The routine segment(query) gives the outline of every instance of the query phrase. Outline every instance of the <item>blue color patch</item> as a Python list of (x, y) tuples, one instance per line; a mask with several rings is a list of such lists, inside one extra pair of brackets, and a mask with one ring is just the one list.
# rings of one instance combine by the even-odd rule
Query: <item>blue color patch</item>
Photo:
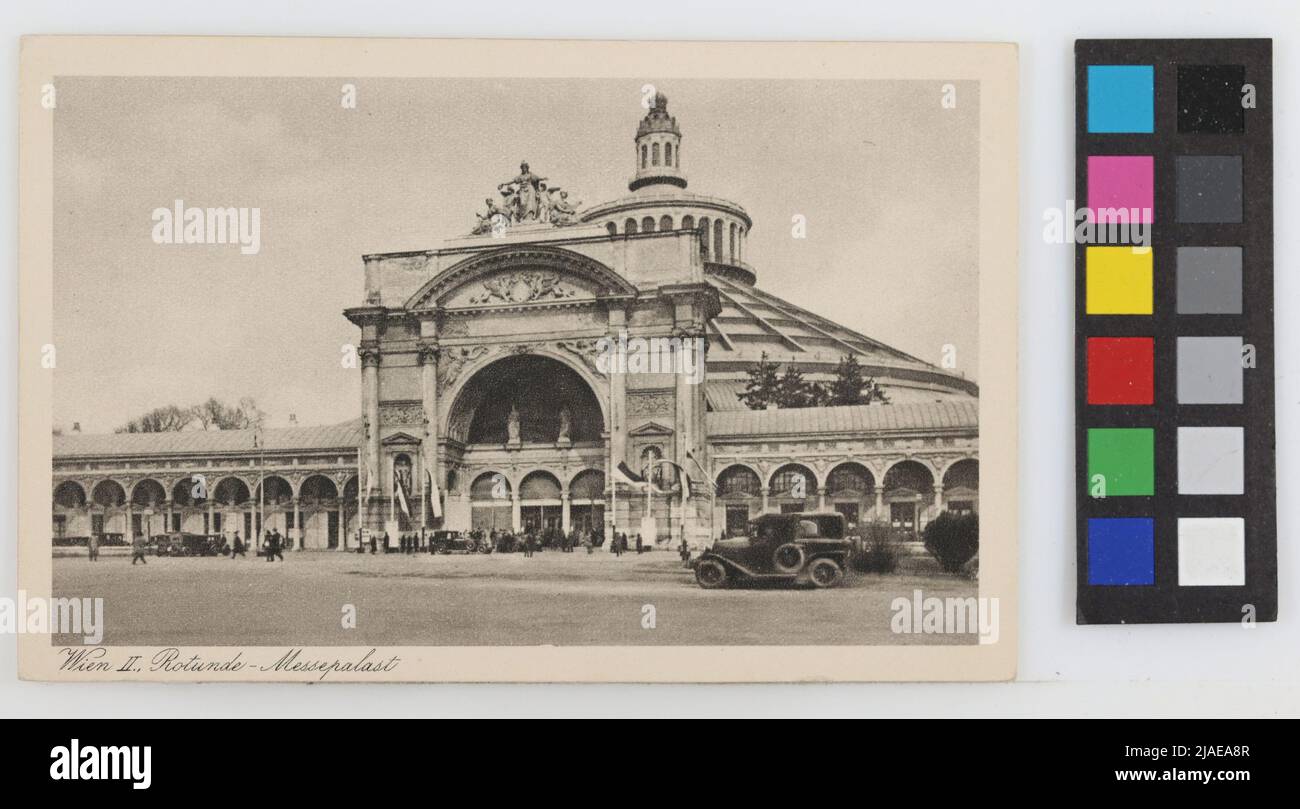
[(1088, 133), (1152, 133), (1154, 129), (1154, 68), (1149, 65), (1089, 65), (1087, 71)]
[(1088, 521), (1088, 584), (1093, 585), (1154, 585), (1154, 527), (1152, 518), (1095, 518)]

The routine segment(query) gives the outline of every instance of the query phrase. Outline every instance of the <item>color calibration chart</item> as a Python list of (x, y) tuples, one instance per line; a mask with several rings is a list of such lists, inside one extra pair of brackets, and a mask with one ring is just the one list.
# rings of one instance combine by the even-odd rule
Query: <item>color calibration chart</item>
[(1277, 610), (1274, 396), (1271, 40), (1081, 40), (1076, 43), (1076, 374), (1078, 624), (1273, 621)]

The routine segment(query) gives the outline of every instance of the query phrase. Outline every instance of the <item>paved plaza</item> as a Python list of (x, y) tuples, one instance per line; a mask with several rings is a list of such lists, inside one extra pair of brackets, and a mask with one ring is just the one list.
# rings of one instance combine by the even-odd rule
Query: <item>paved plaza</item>
[[(659, 551), (617, 558), (603, 551), (594, 554), (546, 552), (529, 559), (519, 554), (465, 555), (379, 555), (308, 551), (287, 553), (285, 562), (268, 563), (259, 558), (150, 558), (146, 566), (132, 566), (126, 556), (105, 555), (95, 564), (80, 556), (54, 559), (54, 594), (67, 597), (104, 597), (107, 645), (532, 645), (538, 637), (560, 645), (966, 644), (976, 641), (973, 635), (901, 635), (890, 632), (891, 602), (921, 589), (925, 596), (966, 598), (977, 594), (974, 582), (945, 576), (849, 575), (841, 587), (831, 590), (764, 587), (702, 591), (675, 554)], [(340, 623), (346, 604), (356, 606), (357, 627), (345, 630)], [(643, 628), (643, 607), (654, 606), (655, 628)]]

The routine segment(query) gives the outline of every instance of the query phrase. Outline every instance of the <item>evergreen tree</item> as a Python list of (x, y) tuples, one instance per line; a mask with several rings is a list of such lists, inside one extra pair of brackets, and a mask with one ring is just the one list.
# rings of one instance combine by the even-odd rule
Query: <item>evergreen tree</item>
[(841, 358), (840, 362), (836, 369), (834, 381), (830, 384), (830, 403), (834, 405), (858, 405), (869, 402), (863, 398), (863, 390), (866, 383), (864, 379), (861, 366), (856, 357), (851, 354)]
[(814, 395), (809, 384), (804, 378), (803, 374), (795, 364), (791, 363), (786, 366), (784, 374), (779, 378), (777, 401), (779, 407), (788, 408), (800, 408), (809, 406), (812, 402)]
[(764, 409), (770, 404), (779, 404), (778, 398), (780, 381), (777, 364), (769, 362), (765, 351), (761, 356), (759, 362), (747, 370), (748, 379), (746, 383), (745, 392), (738, 397), (748, 408), (759, 410)]

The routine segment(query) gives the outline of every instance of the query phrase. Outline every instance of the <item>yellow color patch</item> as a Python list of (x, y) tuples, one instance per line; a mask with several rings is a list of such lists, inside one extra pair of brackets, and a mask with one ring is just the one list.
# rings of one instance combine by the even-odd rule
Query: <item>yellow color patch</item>
[(1153, 249), (1112, 246), (1091, 246), (1086, 248), (1086, 314), (1102, 314), (1150, 315), (1153, 310)]

